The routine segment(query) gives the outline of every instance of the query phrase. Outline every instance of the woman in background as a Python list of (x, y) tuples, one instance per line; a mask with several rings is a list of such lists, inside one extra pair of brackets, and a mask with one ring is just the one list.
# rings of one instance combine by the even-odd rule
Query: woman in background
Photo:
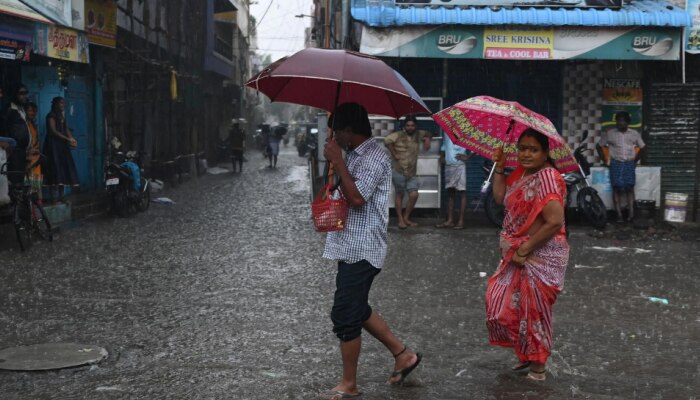
[(40, 142), (37, 127), (35, 121), (36, 116), (38, 112), (38, 108), (35, 103), (29, 102), (26, 108), (26, 119), (30, 134), (30, 142), (27, 151), (26, 161), (27, 163), (27, 180), (31, 188), (31, 192), (36, 194), (40, 205), (42, 201), (42, 189), (43, 179), (40, 162), (41, 153), (40, 148)]
[[(79, 187), (79, 182), (75, 165), (70, 149), (77, 147), (77, 142), (73, 137), (66, 123), (65, 116), (65, 100), (61, 97), (55, 97), (52, 101), (51, 106), (51, 110), (46, 117), (47, 134), (44, 144), (44, 153), (47, 159), (47, 169), (44, 173), (44, 183), (51, 188), (52, 197), (55, 201), (64, 202), (64, 186)], [(53, 197), (53, 189), (56, 186), (58, 191), (57, 197)]]

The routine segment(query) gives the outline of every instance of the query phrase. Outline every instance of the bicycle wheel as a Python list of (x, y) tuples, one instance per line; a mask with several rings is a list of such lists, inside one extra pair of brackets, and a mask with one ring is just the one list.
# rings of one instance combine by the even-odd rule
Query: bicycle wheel
[(493, 191), (489, 190), (486, 196), (484, 206), (487, 217), (493, 224), (500, 228), (502, 228), (504, 216), (505, 216), (505, 210), (504, 206), (497, 204), (493, 196)]
[(602, 200), (595, 189), (591, 187), (585, 187), (578, 191), (577, 200), (577, 204), (578, 208), (591, 225), (598, 229), (604, 229), (607, 222), (607, 210)]
[(37, 201), (33, 199), (32, 202), (32, 211), (33, 223), (34, 229), (38, 236), (45, 240), (49, 242), (53, 240), (53, 234), (50, 222), (43, 208)]
[(14, 226), (16, 235), (19, 245), (21, 251), (26, 251), (31, 247), (32, 241), (32, 229), (30, 211), (24, 201), (19, 201), (14, 208)]
[(150, 190), (150, 186), (146, 180), (142, 179), (141, 183), (143, 188), (141, 193), (139, 195), (139, 199), (136, 205), (137, 210), (140, 212), (145, 212), (149, 207), (151, 199)]

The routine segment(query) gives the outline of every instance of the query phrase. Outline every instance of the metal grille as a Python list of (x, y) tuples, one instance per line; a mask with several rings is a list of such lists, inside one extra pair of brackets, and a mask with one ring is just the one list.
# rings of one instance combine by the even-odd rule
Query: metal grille
[(697, 214), (698, 202), (696, 198), (698, 191), (697, 175), (700, 122), (700, 84), (652, 84), (649, 96), (648, 109), (644, 112), (649, 116), (645, 140), (647, 144), (647, 164), (662, 166), (662, 194), (669, 192), (687, 193), (689, 195), (688, 206), (689, 211), (695, 209), (692, 213), (693, 219), (697, 220)]

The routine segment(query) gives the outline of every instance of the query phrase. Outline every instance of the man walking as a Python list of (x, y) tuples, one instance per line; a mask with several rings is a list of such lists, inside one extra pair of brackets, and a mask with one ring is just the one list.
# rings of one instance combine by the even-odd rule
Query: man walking
[(630, 113), (621, 110), (615, 115), (616, 127), (604, 133), (597, 147), (601, 158), (610, 169), (610, 178), (613, 191), (614, 204), (618, 222), (622, 221), (621, 201), (624, 196), (629, 210), (627, 222), (631, 222), (634, 217), (634, 207), (635, 197), (634, 192), (636, 163), (641, 157), (641, 151), (645, 146), (640, 133), (632, 129), (628, 129), (631, 119)]
[[(335, 296), (331, 314), (333, 331), (339, 339), (343, 368), (341, 382), (332, 389), (321, 394), (323, 398), (336, 400), (361, 396), (357, 384), (358, 361), (361, 348), (361, 332), (363, 328), (387, 347), (395, 359), (394, 370), (387, 382), (399, 385), (421, 362), (421, 355), (410, 350), (394, 335), (384, 320), (368, 304), (369, 291), (375, 277), (381, 270), (387, 251), (388, 198), (390, 190), (391, 164), (388, 155), (371, 137), (371, 130), (367, 112), (360, 104), (352, 103), (339, 105), (328, 120), (328, 126), (335, 130), (334, 141), (330, 140), (325, 144), (324, 157), (332, 163), (340, 180), (340, 188), (350, 207), (345, 230), (328, 233), (323, 257), (338, 261)], [(347, 151), (346, 160), (342, 157), (341, 147)]]
[[(440, 156), (440, 163), (445, 165), (445, 169), (444, 178), (445, 186), (448, 192), (447, 221), (437, 225), (436, 228), (451, 228), (457, 230), (464, 229), (464, 216), (466, 208), (467, 199), (466, 190), (466, 169), (465, 162), (469, 160), (474, 153), (466, 154), (467, 150), (463, 147), (455, 145), (451, 140), (449, 136), (445, 134), (443, 138)], [(453, 218), (454, 204), (458, 195), (460, 199), (460, 203), (459, 218), (455, 226)]]
[[(394, 160), (392, 168), (392, 179), (395, 190), (395, 208), (397, 215), (399, 229), (405, 229), (409, 226), (414, 227), (418, 226), (410, 217), (418, 198), (417, 163), (420, 141), (425, 151), (430, 150), (431, 135), (427, 131), (417, 130), (417, 119), (412, 116), (406, 116), (403, 130), (394, 132), (386, 137), (384, 143), (390, 151)], [(403, 194), (408, 193), (408, 203), (403, 211)]]
[(236, 174), (236, 164), (240, 165), (239, 166), (238, 172), (242, 174), (243, 160), (244, 162), (245, 140), (245, 134), (240, 125), (240, 120), (235, 117), (232, 121), (232, 125), (229, 131), (229, 138), (231, 150), (232, 169), (232, 173)]

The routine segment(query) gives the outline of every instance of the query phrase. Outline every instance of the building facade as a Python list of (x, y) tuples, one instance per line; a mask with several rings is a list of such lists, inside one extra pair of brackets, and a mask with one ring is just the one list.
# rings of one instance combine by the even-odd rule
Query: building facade
[[(554, 4), (535, 0), (523, 2), (468, 0), (376, 0), (318, 1), (316, 5), (316, 37), (331, 43), (331, 47), (345, 46), (381, 58), (401, 73), (428, 102), (433, 112), (475, 95), (488, 95), (518, 102), (550, 118), (572, 148), (580, 145), (584, 131), (588, 132), (586, 156), (593, 162), (599, 161), (594, 148), (602, 133), (614, 124), (614, 113), (621, 110), (630, 111), (633, 117), (632, 127), (641, 131), (649, 146), (643, 164), (661, 167), (661, 192), (680, 191), (693, 195), (698, 189), (696, 174), (698, 149), (697, 118), (689, 118), (686, 104), (697, 104), (693, 88), (699, 80), (697, 55), (686, 53), (686, 35), (693, 23), (684, 1), (673, 3), (654, 0), (619, 2), (570, 1)], [(479, 186), (483, 178), (479, 159), (475, 157), (468, 167), (470, 198), (477, 203)], [(340, 21), (343, 15), (343, 2), (351, 6), (348, 32), (343, 36)], [(675, 112), (685, 116), (675, 125), (668, 123)], [(433, 125), (434, 134), (440, 134), (439, 129)]]

